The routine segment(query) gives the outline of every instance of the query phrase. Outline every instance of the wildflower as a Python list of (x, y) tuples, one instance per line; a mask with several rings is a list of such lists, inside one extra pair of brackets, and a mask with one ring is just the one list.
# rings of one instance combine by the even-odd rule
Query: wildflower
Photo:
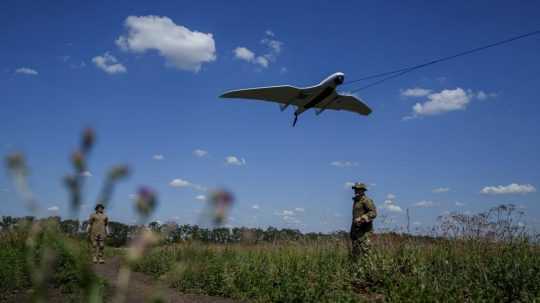
[(6, 158), (6, 164), (8, 168), (12, 173), (17, 174), (25, 175), (27, 170), (26, 166), (26, 162), (24, 156), (20, 153), (13, 153), (15, 154), (8, 155)]
[(119, 166), (115, 166), (110, 170), (109, 175), (109, 179), (112, 181), (116, 181), (125, 177), (128, 175), (129, 175), (129, 168), (125, 165), (117, 165)]
[(95, 141), (95, 133), (93, 129), (91, 128), (86, 128), (83, 132), (81, 145), (81, 149), (83, 153), (88, 153), (92, 147)]
[(157, 205), (157, 200), (155, 192), (151, 189), (146, 187), (141, 187), (138, 192), (138, 195), (136, 201), (136, 209), (139, 215), (143, 218), (147, 218), (154, 210)]
[(211, 202), (214, 209), (214, 223), (219, 225), (223, 223), (225, 219), (228, 212), (234, 201), (234, 196), (229, 192), (225, 190), (218, 190), (213, 192), (211, 196)]

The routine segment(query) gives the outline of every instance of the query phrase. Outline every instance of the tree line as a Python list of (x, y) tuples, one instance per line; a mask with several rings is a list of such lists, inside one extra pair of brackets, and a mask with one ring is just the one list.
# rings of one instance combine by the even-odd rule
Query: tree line
[[(311, 241), (326, 239), (346, 239), (349, 233), (345, 231), (338, 231), (330, 233), (317, 233), (313, 232), (303, 233), (299, 230), (286, 228), (280, 229), (271, 226), (265, 229), (261, 228), (237, 227), (228, 228), (224, 227), (211, 228), (207, 228), (196, 225), (184, 224), (178, 224), (175, 222), (167, 222), (163, 224), (156, 221), (151, 222), (146, 225), (130, 225), (114, 221), (109, 221), (109, 233), (107, 239), (107, 245), (118, 247), (127, 245), (130, 240), (135, 236), (140, 229), (147, 228), (162, 235), (162, 241), (169, 243), (177, 243), (189, 241), (193, 241), (222, 244), (231, 243), (270, 243), (284, 241), (298, 241), (302, 240)], [(33, 222), (37, 220), (53, 223), (65, 234), (83, 239), (87, 237), (87, 231), (88, 221), (82, 221), (71, 219), (62, 220), (60, 216), (54, 216), (37, 219), (30, 216), (22, 217), (2, 216), (0, 223), (0, 230), (6, 230), (15, 229), (27, 223)]]

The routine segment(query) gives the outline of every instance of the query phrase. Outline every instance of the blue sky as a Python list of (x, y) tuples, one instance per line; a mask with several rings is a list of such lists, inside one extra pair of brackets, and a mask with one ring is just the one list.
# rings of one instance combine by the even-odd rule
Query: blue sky
[[(525, 207), (529, 225), (539, 225), (540, 145), (539, 126), (540, 36), (534, 37), (422, 69), (358, 93), (374, 110), (368, 118), (349, 113), (327, 111), (318, 116), (306, 111), (295, 128), (291, 128), (292, 110), (281, 113), (274, 103), (219, 100), (218, 96), (228, 89), (285, 84), (301, 86), (315, 84), (336, 71), (344, 72), (347, 80), (415, 64), (539, 29), (538, 3), (498, 1), (407, 2), (355, 1), (276, 1), (268, 2), (238, 1), (231, 3), (196, 1), (146, 2), (126, 1), (104, 2), (60, 1), (3, 1), (0, 7), (0, 46), (0, 154), (21, 150), (30, 161), (32, 190), (39, 196), (44, 214), (68, 214), (67, 196), (60, 180), (70, 170), (69, 153), (76, 148), (81, 130), (89, 125), (97, 130), (98, 142), (91, 158), (85, 198), (88, 205), (80, 216), (87, 216), (108, 167), (117, 163), (128, 163), (133, 170), (132, 176), (118, 186), (109, 214), (113, 220), (131, 222), (134, 218), (131, 196), (139, 185), (149, 185), (159, 192), (160, 207), (153, 217), (162, 221), (175, 220), (181, 223), (197, 223), (204, 203), (195, 197), (207, 194), (203, 188), (225, 187), (234, 192), (237, 200), (231, 214), (230, 225), (294, 227), (308, 232), (347, 229), (350, 223), (351, 192), (345, 183), (359, 180), (371, 185), (369, 193), (381, 211), (397, 225), (403, 224), (407, 207), (416, 226), (427, 227), (446, 211), (479, 212), (505, 202)], [(5, 173), (0, 174), (0, 211), (3, 216), (27, 214)], [(341, 87), (343, 91), (354, 89), (359, 84)]]

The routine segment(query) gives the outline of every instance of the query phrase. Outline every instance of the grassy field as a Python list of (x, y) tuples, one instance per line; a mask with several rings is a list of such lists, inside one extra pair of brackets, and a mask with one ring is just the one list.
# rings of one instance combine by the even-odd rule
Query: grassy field
[(179, 291), (222, 296), (259, 302), (358, 302), (375, 300), (395, 302), (532, 302), (540, 300), (540, 250), (522, 241), (511, 244), (498, 244), (481, 241), (435, 240), (388, 235), (378, 236), (371, 258), (360, 264), (352, 264), (348, 257), (348, 248), (345, 242), (335, 241), (257, 245), (216, 245), (180, 244), (157, 247), (134, 268), (164, 280)]
[(86, 242), (68, 237), (58, 231), (57, 226), (44, 224), (34, 235), (30, 225), (7, 231), (0, 232), (0, 301), (12, 301), (18, 298), (35, 302), (47, 302), (49, 297), (61, 295), (64, 302), (99, 302), (98, 298), (102, 297), (106, 285), (93, 273)]
[[(540, 300), (540, 249), (523, 238), (508, 242), (499, 242), (477, 239), (455, 240), (380, 233), (375, 239), (371, 257), (358, 264), (350, 263), (348, 242), (338, 238), (333, 239), (263, 242), (256, 244), (239, 243), (229, 244), (213, 244), (196, 241), (168, 244), (157, 244), (131, 265), (134, 270), (153, 276), (182, 293), (202, 294), (258, 302), (353, 302), (374, 301), (397, 302), (536, 302)], [(91, 271), (87, 243), (64, 235), (56, 228), (46, 227), (32, 237), (30, 229), (18, 229), (0, 232), (0, 292), (2, 301), (20, 292), (28, 293), (27, 298), (45, 299), (52, 288), (64, 294), (66, 301), (81, 302), (100, 302), (105, 285)], [(34, 244), (28, 245), (31, 238)]]

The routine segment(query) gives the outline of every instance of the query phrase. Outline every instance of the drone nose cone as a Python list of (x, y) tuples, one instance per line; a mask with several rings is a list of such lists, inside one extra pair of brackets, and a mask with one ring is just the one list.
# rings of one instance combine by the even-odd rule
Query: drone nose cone
[(336, 85), (340, 85), (344, 83), (344, 75), (341, 74), (341, 75), (336, 76), (334, 80), (336, 84)]

